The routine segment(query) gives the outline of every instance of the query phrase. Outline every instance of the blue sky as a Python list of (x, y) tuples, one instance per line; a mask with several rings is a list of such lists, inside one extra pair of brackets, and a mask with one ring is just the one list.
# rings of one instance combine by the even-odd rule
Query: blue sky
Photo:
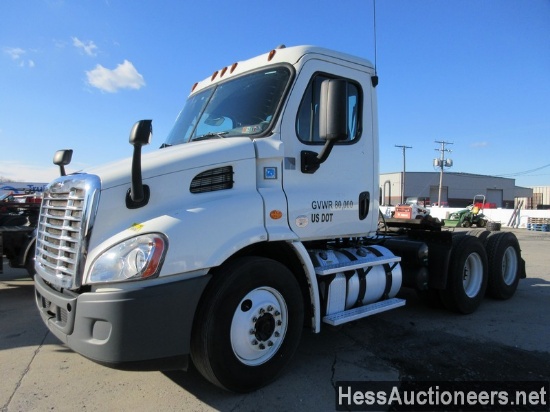
[[(226, 1), (98, 0), (1, 0), (0, 9), (0, 177), (21, 181), (49, 181), (59, 174), (52, 161), (54, 151), (64, 148), (74, 148), (73, 162), (67, 169), (71, 171), (132, 155), (128, 139), (132, 123), (143, 118), (153, 118), (153, 144), (144, 151), (154, 150), (163, 142), (194, 83), (227, 65), (268, 51), (278, 45), (312, 44), (358, 55), (374, 61), (373, 0)], [(406, 151), (407, 171), (433, 171), (432, 160), (438, 156), (436, 140), (452, 142), (450, 155), (455, 165), (448, 171), (497, 175), (515, 178), (518, 186), (550, 186), (550, 0), (376, 0), (378, 90), (381, 172), (402, 171), (402, 152), (395, 145), (413, 146)]]

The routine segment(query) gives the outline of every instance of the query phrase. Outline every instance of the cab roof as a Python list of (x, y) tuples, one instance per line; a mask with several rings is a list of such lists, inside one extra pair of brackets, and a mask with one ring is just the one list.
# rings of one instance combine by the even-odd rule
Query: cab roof
[(314, 46), (303, 45), (290, 47), (280, 46), (268, 52), (244, 61), (239, 61), (215, 71), (211, 76), (201, 81), (194, 84), (191, 91), (192, 94), (211, 85), (236, 76), (257, 68), (273, 64), (280, 64), (285, 63), (295, 65), (302, 59), (308, 55), (316, 55), (324, 59), (344, 61), (355, 66), (361, 66), (361, 70), (374, 72), (374, 66), (369, 60), (363, 59), (352, 55)]

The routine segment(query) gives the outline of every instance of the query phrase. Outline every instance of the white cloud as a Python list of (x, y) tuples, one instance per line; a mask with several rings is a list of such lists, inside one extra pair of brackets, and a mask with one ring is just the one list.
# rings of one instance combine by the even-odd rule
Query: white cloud
[(111, 70), (106, 68), (99, 64), (92, 70), (86, 72), (88, 83), (92, 86), (101, 90), (112, 93), (116, 92), (121, 89), (139, 89), (146, 85), (143, 77), (127, 59), (121, 64), (117, 65), (115, 69)]
[(26, 50), (19, 48), (15, 48), (5, 47), (3, 50), (5, 54), (6, 54), (21, 67), (28, 67), (32, 68), (36, 66), (35, 65), (34, 61), (30, 59), (26, 60), (22, 57), (27, 53)]
[(6, 47), (5, 49), (4, 47), (4, 52), (9, 55), (12, 59), (13, 60), (20, 60), (22, 55), (26, 54), (25, 50), (24, 50), (20, 48), (10, 48)]
[(82, 41), (76, 37), (72, 37), (73, 43), (74, 46), (78, 48), (83, 50), (88, 56), (96, 56), (97, 54), (96, 52), (98, 48), (93, 41), (89, 41), (85, 42)]
[(2, 168), (0, 168), (0, 177), (13, 181), (22, 182), (28, 181), (29, 182), (49, 182), (59, 176), (59, 168), (53, 165), (49, 166), (33, 164), (12, 160), (1, 159)]
[(485, 141), (478, 141), (480, 142), (475, 142), (470, 145), (470, 147), (475, 148), (488, 147), (489, 145), (489, 143)]

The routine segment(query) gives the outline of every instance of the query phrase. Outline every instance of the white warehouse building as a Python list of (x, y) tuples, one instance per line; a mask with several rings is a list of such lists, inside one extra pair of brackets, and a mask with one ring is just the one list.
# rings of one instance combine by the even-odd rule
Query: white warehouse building
[[(515, 186), (515, 179), (465, 173), (444, 172), (441, 190), (441, 204), (450, 207), (464, 207), (472, 203), (473, 198), (477, 195), (484, 195), (487, 202), (498, 208), (514, 208), (520, 200), (525, 200), (521, 208), (529, 208), (533, 195), (533, 189)], [(389, 206), (399, 204), (401, 200), (414, 197), (424, 201), (428, 204), (438, 203), (440, 172), (406, 172), (404, 176), (402, 171), (394, 173), (384, 173), (380, 175), (380, 205)], [(402, 197), (403, 177), (404, 177), (404, 192)]]

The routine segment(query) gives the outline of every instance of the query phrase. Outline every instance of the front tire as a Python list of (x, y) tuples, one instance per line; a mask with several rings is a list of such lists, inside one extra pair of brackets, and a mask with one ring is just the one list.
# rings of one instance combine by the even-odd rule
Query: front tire
[(483, 299), (487, 288), (488, 278), (488, 264), (487, 257), (482, 241), (476, 237), (467, 235), (453, 237), (453, 247), (450, 262), (446, 289), (441, 291), (441, 296), (443, 304), (449, 309), (460, 313), (467, 314), (474, 312), (479, 306)]
[(34, 247), (28, 251), (25, 261), (25, 268), (28, 274), (32, 279), (36, 273), (35, 266), (35, 256)]
[(208, 286), (202, 299), (195, 317), (191, 346), (191, 359), (201, 374), (211, 382), (227, 390), (238, 392), (250, 392), (268, 384), (279, 374), (290, 361), (298, 346), (303, 325), (303, 303), (299, 284), (290, 270), (279, 262), (270, 259), (258, 257), (243, 257), (230, 262), (219, 269)]

